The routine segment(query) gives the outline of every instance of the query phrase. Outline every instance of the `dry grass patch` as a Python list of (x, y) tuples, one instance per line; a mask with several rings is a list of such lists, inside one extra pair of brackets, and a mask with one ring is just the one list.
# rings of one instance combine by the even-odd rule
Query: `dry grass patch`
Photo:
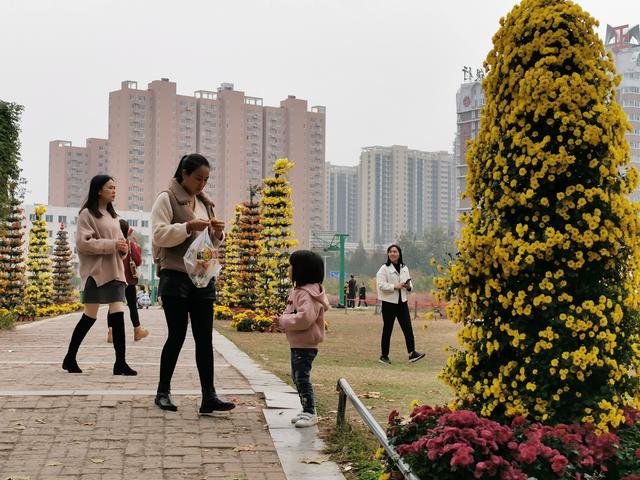
[[(413, 321), (416, 349), (426, 353), (426, 358), (415, 363), (409, 363), (402, 332), (397, 322), (393, 333), (390, 355), (392, 366), (379, 364), (382, 318), (371, 310), (365, 311), (330, 310), (327, 317), (331, 326), (312, 369), (312, 378), (321, 415), (325, 416), (336, 408), (337, 403), (336, 382), (341, 377), (345, 377), (360, 396), (372, 392), (380, 392), (380, 398), (361, 398), (381, 424), (385, 422), (389, 411), (393, 409), (406, 412), (412, 400), (417, 400), (421, 403), (440, 404), (447, 402), (451, 397), (450, 390), (437, 377), (446, 362), (447, 354), (443, 349), (447, 346), (456, 346), (457, 326), (446, 320), (428, 322), (428, 330), (423, 328), (425, 322), (420, 319)], [(254, 333), (237, 332), (231, 329), (228, 322), (216, 321), (216, 328), (262, 366), (271, 371), (290, 384), (290, 358), (289, 347), (284, 334)]]

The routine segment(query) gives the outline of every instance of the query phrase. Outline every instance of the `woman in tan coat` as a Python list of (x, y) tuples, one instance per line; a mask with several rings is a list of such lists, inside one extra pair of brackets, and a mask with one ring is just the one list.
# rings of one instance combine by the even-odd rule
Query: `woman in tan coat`
[(128, 366), (125, 359), (124, 306), (126, 281), (122, 258), (128, 253), (128, 245), (122, 234), (119, 222), (113, 206), (116, 193), (116, 186), (113, 178), (107, 175), (97, 175), (91, 179), (88, 197), (80, 211), (77, 224), (76, 243), (80, 265), (80, 273), (83, 289), (84, 313), (75, 328), (62, 367), (70, 373), (83, 373), (76, 361), (77, 352), (84, 338), (95, 322), (100, 304), (109, 304), (109, 320), (113, 328), (113, 341), (116, 359), (113, 369), (113, 375), (134, 375), (138, 373)]

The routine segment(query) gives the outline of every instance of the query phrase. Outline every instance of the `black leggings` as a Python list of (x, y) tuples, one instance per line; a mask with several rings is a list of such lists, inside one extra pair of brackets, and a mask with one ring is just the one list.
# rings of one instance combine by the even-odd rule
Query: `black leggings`
[(136, 285), (128, 285), (125, 290), (125, 295), (127, 304), (130, 314), (131, 321), (133, 326), (136, 327), (140, 326), (139, 316), (137, 306), (137, 301), (136, 294), (137, 292)]
[(391, 337), (395, 320), (397, 317), (403, 332), (408, 353), (412, 353), (415, 348), (415, 344), (411, 321), (410, 314), (407, 302), (399, 302), (398, 304), (382, 301), (382, 315), (384, 324), (381, 342), (381, 346), (382, 356), (388, 357), (389, 353)]
[[(132, 324), (134, 328), (140, 326), (139, 316), (137, 306), (136, 289), (136, 285), (127, 285), (125, 292), (125, 296), (130, 313), (130, 317)], [(110, 317), (108, 315), (108, 327), (111, 328), (112, 326)]]
[(186, 336), (188, 320), (191, 317), (191, 327), (195, 345), (196, 363), (200, 379), (202, 391), (210, 391), (213, 387), (213, 380), (214, 370), (212, 338), (213, 314), (213, 300), (186, 298), (162, 295), (162, 302), (168, 329), (168, 336), (161, 354), (159, 392), (169, 392), (172, 377), (178, 358)]

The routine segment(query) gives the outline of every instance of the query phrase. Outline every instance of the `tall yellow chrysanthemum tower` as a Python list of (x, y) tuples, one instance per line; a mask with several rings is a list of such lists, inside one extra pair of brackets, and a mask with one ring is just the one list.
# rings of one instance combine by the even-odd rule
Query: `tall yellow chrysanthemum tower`
[(629, 150), (624, 135), (629, 125), (614, 95), (619, 78), (595, 30), (597, 22), (573, 2), (562, 0), (524, 0), (503, 18), (484, 66), (488, 73), (483, 85), (486, 97), (479, 134), (468, 153), (468, 190), (472, 208), (464, 220), (459, 256), (437, 283), (443, 297), (450, 299), (449, 317), (463, 325), (458, 336), (464, 349), (452, 355), (442, 377), (454, 388), (458, 405), (472, 408), (485, 416), (502, 419), (522, 414), (546, 423), (582, 421), (596, 423), (602, 432), (623, 422), (622, 407), (633, 403), (638, 392), (639, 326), (638, 268), (640, 260), (639, 207), (627, 197), (638, 186), (637, 172), (629, 163)]
[(258, 249), (256, 290), (258, 296), (256, 304), (257, 310), (269, 315), (281, 314), (285, 310), (287, 298), (291, 286), (288, 276), (289, 257), (291, 248), (298, 244), (292, 229), (293, 219), (293, 205), (291, 199), (292, 190), (287, 179), (288, 171), (295, 166), (285, 158), (280, 158), (273, 164), (274, 176), (263, 180), (264, 185), (260, 202), (260, 209), (261, 223), (263, 227), (258, 245)]

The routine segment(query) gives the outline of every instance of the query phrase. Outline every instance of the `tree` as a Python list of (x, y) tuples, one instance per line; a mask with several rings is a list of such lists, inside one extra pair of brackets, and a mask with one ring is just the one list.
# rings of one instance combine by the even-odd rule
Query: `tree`
[(465, 349), (451, 356), (442, 377), (454, 388), (459, 405), (473, 408), (485, 416), (500, 418), (522, 415), (544, 422), (593, 422), (603, 432), (624, 422), (623, 407), (630, 404), (638, 392), (639, 347), (639, 207), (627, 198), (639, 183), (636, 169), (629, 165), (629, 147), (624, 135), (630, 124), (615, 99), (615, 87), (621, 80), (595, 31), (596, 21), (575, 4), (565, 0), (524, 0), (503, 19), (485, 64), (488, 74), (483, 84), (486, 98), (479, 134), (469, 151), (467, 192), (472, 208), (464, 220), (459, 257), (437, 284), (446, 298), (452, 300), (448, 316), (463, 325), (459, 337)]
[(369, 257), (364, 247), (362, 240), (360, 240), (356, 249), (350, 256), (348, 261), (348, 265), (347, 272), (358, 273), (362, 273), (362, 269), (369, 259)]
[(74, 288), (72, 283), (73, 271), (73, 267), (71, 262), (72, 256), (72, 252), (68, 240), (68, 233), (64, 228), (64, 224), (62, 224), (57, 234), (53, 254), (53, 303), (56, 304), (70, 303), (74, 301)]
[(24, 212), (21, 206), (22, 200), (22, 190), (18, 182), (12, 182), (10, 187), (9, 212), (3, 226), (3, 233), (0, 237), (0, 306), (9, 309), (14, 309), (22, 304), (25, 285), (25, 272), (22, 223), (24, 219)]
[(423, 272), (428, 277), (435, 277), (438, 273), (437, 265), (447, 265), (455, 252), (455, 247), (453, 239), (448, 233), (446, 229), (439, 227), (434, 227), (425, 231), (422, 235), (418, 236), (407, 234), (398, 239), (398, 243), (401, 247), (403, 251), (403, 259), (410, 269)]
[(35, 210), (35, 219), (29, 234), (29, 239), (27, 265), (29, 274), (28, 283), (25, 292), (25, 303), (29, 313), (35, 315), (37, 308), (52, 305), (53, 290), (51, 267), (51, 261), (49, 258), (49, 247), (47, 241), (48, 232), (45, 221), (42, 218), (47, 208), (43, 205), (38, 205)]
[(274, 177), (263, 179), (264, 185), (260, 202), (261, 225), (263, 225), (262, 236), (259, 242), (258, 261), (258, 281), (257, 285), (258, 297), (257, 305), (258, 309), (268, 314), (278, 314), (283, 312), (286, 305), (290, 283), (288, 276), (289, 257), (290, 249), (298, 243), (291, 228), (293, 221), (293, 207), (290, 197), (292, 192), (286, 174), (295, 165), (284, 158), (277, 160), (274, 165)]
[(11, 191), (11, 185), (19, 180), (20, 174), (19, 162), (20, 160), (20, 119), (23, 107), (14, 103), (11, 103), (0, 100), (0, 219), (4, 220), (8, 212), (8, 206), (10, 201)]

